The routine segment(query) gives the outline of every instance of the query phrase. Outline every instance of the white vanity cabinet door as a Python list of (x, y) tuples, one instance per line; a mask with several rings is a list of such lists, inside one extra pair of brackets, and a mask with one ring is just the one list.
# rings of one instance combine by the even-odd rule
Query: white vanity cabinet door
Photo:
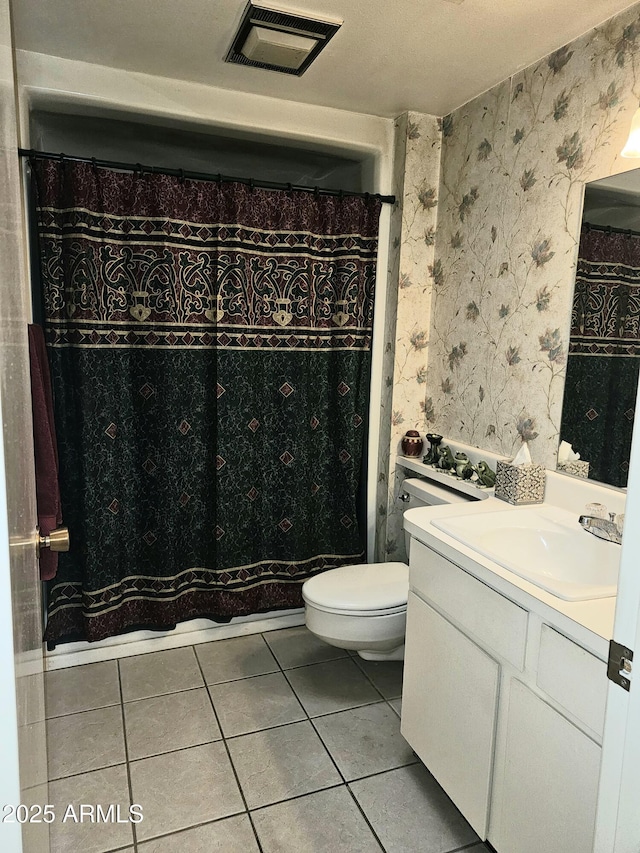
[(596, 804), (601, 750), (597, 744), (518, 680), (512, 679), (508, 704), (504, 783), (494, 805), (489, 841), (499, 853), (588, 853), (593, 849)]
[(607, 664), (559, 633), (548, 625), (542, 625), (536, 682), (540, 689), (548, 695), (594, 733), (596, 741), (601, 742), (604, 724), (607, 688)]
[(405, 738), (481, 838), (486, 838), (500, 666), (462, 633), (417, 596), (410, 592), (408, 604), (401, 731)]

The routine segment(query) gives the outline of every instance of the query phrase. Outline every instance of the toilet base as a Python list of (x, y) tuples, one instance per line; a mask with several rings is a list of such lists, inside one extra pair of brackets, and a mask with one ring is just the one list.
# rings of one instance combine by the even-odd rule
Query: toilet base
[(307, 603), (305, 609), (305, 622), (309, 631), (325, 642), (335, 647), (355, 651), (365, 660), (402, 660), (404, 656), (404, 642), (406, 622), (406, 609), (397, 613), (374, 616), (355, 616), (351, 614), (330, 613), (319, 609)]
[(404, 660), (405, 647), (404, 643), (395, 649), (386, 652), (374, 651), (358, 650), (358, 654), (362, 659), (370, 661), (397, 661)]

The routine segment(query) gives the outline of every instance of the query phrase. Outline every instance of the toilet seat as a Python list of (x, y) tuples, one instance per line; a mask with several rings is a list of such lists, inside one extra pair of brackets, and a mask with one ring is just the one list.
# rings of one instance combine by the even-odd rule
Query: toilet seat
[(315, 576), (304, 583), (302, 593), (306, 603), (324, 612), (335, 614), (348, 614), (352, 616), (377, 616), (390, 615), (405, 612), (407, 605), (409, 568), (406, 564), (397, 562), (348, 565), (336, 568)]

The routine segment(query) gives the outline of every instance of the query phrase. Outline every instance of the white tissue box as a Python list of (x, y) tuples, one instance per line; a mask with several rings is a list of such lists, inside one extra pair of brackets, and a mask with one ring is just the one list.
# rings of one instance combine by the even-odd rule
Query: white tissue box
[(514, 505), (519, 505), (540, 503), (544, 502), (545, 484), (546, 476), (544, 466), (537, 464), (514, 466), (513, 464), (501, 461), (497, 461), (495, 488), (495, 497)]
[(557, 470), (565, 473), (584, 478), (588, 478), (589, 474), (589, 462), (581, 460), (575, 460), (571, 461), (557, 462)]

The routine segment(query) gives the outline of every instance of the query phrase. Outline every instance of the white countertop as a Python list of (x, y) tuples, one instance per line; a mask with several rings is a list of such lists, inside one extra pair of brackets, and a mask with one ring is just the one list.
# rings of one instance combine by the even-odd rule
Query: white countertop
[[(404, 512), (404, 528), (414, 537), (470, 573), (478, 579), (528, 610), (538, 614), (546, 622), (603, 660), (607, 661), (609, 642), (612, 636), (616, 601), (615, 597), (582, 601), (565, 601), (543, 590), (460, 542), (434, 526), (430, 521), (469, 514), (488, 513), (516, 508), (491, 496), (484, 500), (462, 504), (415, 508)], [(619, 547), (611, 543), (612, 548)]]

